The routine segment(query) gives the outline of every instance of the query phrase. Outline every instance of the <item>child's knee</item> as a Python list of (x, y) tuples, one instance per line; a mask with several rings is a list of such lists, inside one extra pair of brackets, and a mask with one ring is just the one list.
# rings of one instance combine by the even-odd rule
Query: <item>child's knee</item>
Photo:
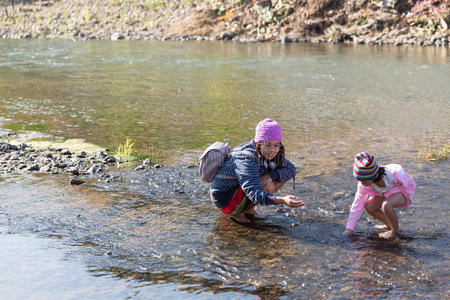
[(383, 212), (392, 211), (392, 206), (388, 201), (384, 201), (382, 204), (381, 208)]

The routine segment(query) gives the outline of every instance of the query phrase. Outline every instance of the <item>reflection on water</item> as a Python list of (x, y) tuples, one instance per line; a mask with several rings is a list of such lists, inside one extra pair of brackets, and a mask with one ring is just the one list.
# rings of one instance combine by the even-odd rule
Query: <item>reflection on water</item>
[[(1, 256), (0, 265), (3, 276), (0, 285), (3, 299), (113, 299), (133, 299), (137, 298), (166, 299), (175, 294), (179, 297), (188, 297), (192, 291), (190, 285), (169, 284), (175, 280), (165, 280), (164, 276), (159, 280), (143, 279), (151, 284), (141, 284), (140, 278), (123, 276), (124, 271), (116, 271), (117, 268), (111, 268), (103, 273), (99, 269), (87, 270), (82, 266), (83, 262), (79, 260), (77, 251), (84, 252), (75, 245), (66, 245), (55, 239), (37, 238), (28, 234), (11, 234), (4, 232), (0, 232), (0, 252)], [(213, 296), (206, 293), (195, 298), (208, 299)], [(213, 298), (224, 299), (231, 296), (227, 295), (220, 295)], [(123, 278), (128, 280), (119, 281), (115, 278)]]
[[(8, 224), (12, 234), (31, 231), (43, 237), (56, 238), (75, 248), (64, 248), (73, 258), (88, 266), (90, 275), (108, 280), (112, 276), (127, 282), (128, 288), (143, 295), (149, 295), (162, 285), (173, 286), (164, 296), (187, 294), (188, 298), (219, 296), (226, 297), (300, 297), (316, 298), (380, 296), (399, 297), (443, 297), (447, 289), (449, 261), (448, 240), (448, 206), (444, 204), (448, 190), (440, 189), (447, 180), (448, 164), (431, 165), (431, 173), (423, 172), (424, 176), (418, 176), (418, 193), (411, 209), (401, 212), (400, 219), (401, 238), (395, 243), (378, 239), (373, 220), (364, 214), (357, 226), (356, 235), (348, 240), (341, 236), (353, 194), (345, 195), (345, 191), (354, 188), (354, 181), (335, 173), (320, 178), (327, 186), (302, 183), (293, 191), (291, 186), (284, 186), (285, 191), (297, 195), (308, 204), (305, 208), (295, 210), (284, 207), (267, 207), (259, 209), (266, 217), (247, 226), (243, 226), (221, 215), (208, 199), (205, 184), (200, 183), (193, 168), (170, 167), (143, 171), (120, 171), (121, 179), (111, 183), (99, 183), (93, 178), (87, 186), (73, 187), (66, 185), (63, 177), (19, 177), (1, 182), (0, 208), (2, 224)], [(418, 173), (427, 163), (418, 163), (410, 166), (412, 175)], [(120, 291), (113, 289), (104, 292), (106, 296), (117, 295)], [(153, 193), (156, 185), (160, 185), (160, 193)], [(338, 187), (343, 191), (331, 197)]]
[[(195, 160), (199, 150), (215, 140), (226, 140), (235, 145), (251, 139), (256, 122), (269, 116), (282, 123), (288, 157), (298, 165), (298, 183), (294, 190), (289, 182), (282, 192), (299, 196), (307, 205), (297, 210), (279, 207), (259, 208), (267, 217), (248, 226), (239, 225), (222, 216), (208, 199), (206, 184), (199, 182), (195, 168), (177, 166), (139, 171), (115, 170), (118, 180), (100, 184), (96, 178), (87, 178), (87, 185), (70, 187), (65, 176), (2, 175), (0, 179), (0, 223), (8, 233), (1, 234), (4, 244), (23, 239), (44, 252), (29, 253), (19, 247), (17, 253), (32, 270), (33, 278), (45, 277), (47, 273), (39, 267), (48, 255), (54, 261), (75, 264), (77, 268), (62, 274), (74, 280), (54, 279), (56, 286), (69, 288), (77, 281), (91, 293), (98, 292), (97, 283), (105, 287), (101, 295), (106, 298), (249, 298), (360, 298), (368, 296), (395, 298), (444, 298), (448, 292), (449, 270), (448, 229), (448, 161), (433, 165), (417, 159), (419, 152), (428, 152), (449, 143), (448, 48), (380, 47), (291, 44), (178, 43), (136, 42), (0, 41), (0, 134), (13, 130), (41, 131), (60, 137), (82, 137), (103, 146), (115, 147), (127, 137), (134, 139), (140, 153), (163, 155), (168, 163), (181, 160), (186, 164)], [(379, 241), (372, 218), (363, 213), (354, 237), (346, 239), (341, 236), (356, 187), (351, 174), (352, 156), (361, 149), (373, 152), (381, 163), (399, 162), (415, 178), (417, 185), (416, 198), (408, 210), (400, 212), (401, 239), (396, 242)], [(14, 273), (6, 283), (12, 298), (20, 298), (22, 292), (9, 283), (23, 275)], [(0, 257), (0, 269), (9, 268), (12, 249)], [(22, 287), (25, 293), (34, 294), (42, 290), (41, 286)]]
[(31, 298), (38, 299), (58, 299), (93, 298), (103, 294), (103, 289), (113, 289), (118, 296), (125, 297), (132, 294), (128, 291), (125, 283), (118, 282), (114, 283), (111, 279), (92, 278), (73, 256), (74, 247), (62, 244), (58, 241), (38, 238), (29, 234), (24, 235), (10, 234), (2, 230), (0, 234), (0, 267), (3, 276), (0, 285), (3, 299), (27, 299)]
[(368, 146), (380, 155), (410, 155), (411, 151), (429, 151), (431, 138), (439, 139), (438, 146), (448, 142), (449, 121), (448, 48), (379, 47), (294, 44), (290, 45), (218, 43), (183, 43), (133, 42), (115, 43), (100, 41), (86, 43), (62, 41), (0, 41), (0, 73), (6, 75), (0, 77), (0, 115), (11, 120), (3, 125), (14, 130), (43, 131), (67, 138), (87, 138), (89, 142), (112, 148), (116, 147), (128, 137), (136, 141), (135, 148), (143, 154), (170, 156), (168, 151), (200, 149), (215, 140), (226, 140), (236, 145), (250, 139), (257, 121), (268, 116), (278, 120), (282, 124), (289, 152), (312, 162), (316, 159), (335, 165), (336, 158), (329, 156), (346, 157)]

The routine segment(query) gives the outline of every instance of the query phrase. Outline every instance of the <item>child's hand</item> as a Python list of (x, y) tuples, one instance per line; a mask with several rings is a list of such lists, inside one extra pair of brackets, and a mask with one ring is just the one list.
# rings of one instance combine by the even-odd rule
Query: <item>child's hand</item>
[(347, 236), (351, 236), (353, 234), (353, 230), (348, 229), (345, 229), (344, 233), (343, 231), (343, 235)]
[(281, 197), (277, 197), (277, 198), (283, 200), (280, 202), (276, 204), (285, 204), (291, 207), (299, 207), (304, 205), (304, 202), (298, 199), (297, 197), (292, 195), (288, 195), (288, 196)]

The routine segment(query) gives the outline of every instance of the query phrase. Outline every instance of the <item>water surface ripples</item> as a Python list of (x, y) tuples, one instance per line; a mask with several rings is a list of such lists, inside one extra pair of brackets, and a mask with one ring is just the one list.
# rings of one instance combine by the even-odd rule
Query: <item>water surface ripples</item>
[[(117, 178), (108, 184), (89, 177), (85, 186), (70, 187), (65, 176), (29, 175), (1, 175), (0, 180), (0, 227), (3, 240), (13, 246), (24, 240), (38, 250), (34, 256), (19, 247), (9, 247), (0, 263), (0, 269), (10, 268), (11, 250), (26, 258), (23, 264), (31, 275), (45, 277), (49, 271), (40, 267), (46, 252), (54, 261), (77, 266), (70, 274), (87, 292), (87, 297), (96, 293), (105, 298), (250, 298), (357, 298), (371, 296), (381, 298), (444, 298), (449, 294), (448, 205), (448, 161), (431, 164), (419, 158), (419, 154), (438, 149), (449, 142), (448, 48), (367, 47), (324, 45), (298, 45), (210, 43), (104, 42), (0, 41), (0, 134), (22, 130), (41, 131), (56, 137), (83, 137), (94, 143), (113, 148), (128, 137), (136, 141), (137, 150), (143, 154), (158, 155), (167, 167), (135, 171), (124, 168), (110, 170)], [(248, 226), (239, 225), (222, 216), (208, 199), (207, 185), (198, 180), (195, 168), (188, 168), (203, 147), (215, 140), (226, 140), (236, 145), (252, 138), (255, 123), (268, 116), (282, 123), (288, 157), (298, 166), (297, 185), (286, 184), (282, 192), (295, 194), (307, 203), (305, 208), (294, 210), (283, 207), (264, 207), (259, 210), (267, 217)], [(372, 219), (365, 213), (358, 223), (356, 234), (347, 240), (341, 236), (356, 187), (351, 172), (353, 154), (362, 150), (372, 151), (382, 163), (401, 163), (417, 182), (416, 198), (408, 210), (399, 212), (402, 237), (397, 243), (379, 240)], [(11, 271), (0, 287), (8, 287), (9, 296), (19, 298), (23, 273)], [(68, 280), (51, 278), (72, 297), (77, 297), (81, 289)], [(27, 290), (28, 294), (54, 291), (33, 284)], [(55, 266), (55, 273), (69, 276)]]

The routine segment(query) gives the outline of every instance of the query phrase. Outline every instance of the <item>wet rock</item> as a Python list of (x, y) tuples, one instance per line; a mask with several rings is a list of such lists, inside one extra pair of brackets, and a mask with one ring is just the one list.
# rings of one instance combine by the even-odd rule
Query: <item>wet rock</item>
[(71, 168), (68, 170), (71, 174), (75, 175), (79, 175), (80, 173), (80, 171), (76, 168)]
[(95, 174), (102, 171), (103, 170), (100, 164), (93, 164), (95, 165), (91, 165), (87, 171), (86, 172), (86, 173), (91, 174)]
[(225, 40), (229, 40), (233, 39), (234, 35), (226, 32), (224, 32), (220, 35), (220, 39)]
[(108, 155), (105, 151), (101, 151), (97, 153), (96, 156), (96, 157), (101, 158), (107, 157)]
[(107, 155), (104, 159), (105, 162), (110, 163), (115, 163), (117, 161), (115, 157), (110, 155), (108, 157)]
[(39, 171), (40, 167), (38, 166), (40, 165), (34, 164), (30, 166), (25, 170), (30, 171)]
[(13, 150), (13, 145), (6, 143), (0, 143), (0, 152), (11, 152), (9, 151)]
[(80, 165), (82, 163), (82, 159), (81, 159), (77, 157), (72, 157), (69, 162), (70, 166)]
[(60, 153), (63, 155), (70, 155), (73, 153), (69, 150), (65, 150)]
[(51, 167), (50, 165), (46, 165), (42, 167), (41, 166), (40, 171), (45, 173), (50, 172), (51, 168)]
[(73, 185), (80, 185), (82, 184), (86, 182), (82, 180), (81, 179), (73, 178), (70, 180), (70, 184)]

